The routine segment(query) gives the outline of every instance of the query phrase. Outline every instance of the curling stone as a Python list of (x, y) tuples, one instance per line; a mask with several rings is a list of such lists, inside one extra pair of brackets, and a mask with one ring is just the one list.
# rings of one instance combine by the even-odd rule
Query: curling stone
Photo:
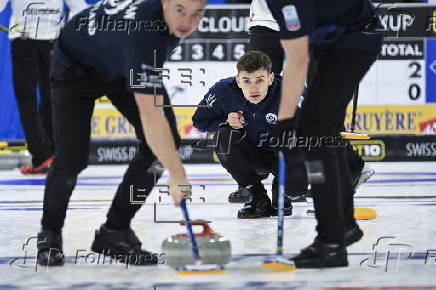
[(19, 167), (20, 161), (20, 153), (16, 153), (12, 151), (8, 150), (1, 150), (0, 153), (0, 170), (6, 170), (13, 169)]
[[(228, 263), (231, 258), (231, 244), (228, 239), (214, 232), (207, 223), (197, 221), (192, 222), (192, 226), (202, 226), (204, 230), (200, 233), (196, 233), (194, 234), (198, 247), (201, 260), (203, 264), (210, 264), (223, 265)], [(171, 267), (181, 267), (195, 264), (193, 256), (191, 243), (187, 234), (185, 233), (179, 233), (171, 236), (162, 242), (162, 252), (165, 256), (165, 264)], [(181, 225), (185, 225), (182, 221)]]
[(32, 157), (28, 151), (23, 151), (25, 152), (20, 152), (19, 159), (19, 167), (27, 165), (32, 165)]

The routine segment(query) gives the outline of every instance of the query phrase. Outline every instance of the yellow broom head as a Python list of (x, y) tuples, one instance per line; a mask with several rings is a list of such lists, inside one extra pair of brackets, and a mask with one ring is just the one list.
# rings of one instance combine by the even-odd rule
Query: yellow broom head
[(175, 269), (177, 274), (186, 275), (199, 275), (204, 274), (208, 275), (215, 274), (221, 274), (225, 273), (225, 270), (223, 266), (215, 265), (208, 265), (198, 264), (196, 265), (187, 265), (183, 267), (177, 268)]
[(370, 136), (366, 134), (362, 133), (346, 132), (341, 132), (341, 137), (346, 138), (344, 139), (355, 140), (369, 140), (370, 138)]
[(280, 257), (276, 257), (276, 258), (265, 259), (262, 265), (264, 268), (275, 271), (292, 271), (296, 269), (294, 262)]
[(375, 210), (370, 208), (355, 208), (354, 211), (354, 218), (357, 219), (361, 219), (366, 220), (375, 219), (377, 216), (377, 214)]

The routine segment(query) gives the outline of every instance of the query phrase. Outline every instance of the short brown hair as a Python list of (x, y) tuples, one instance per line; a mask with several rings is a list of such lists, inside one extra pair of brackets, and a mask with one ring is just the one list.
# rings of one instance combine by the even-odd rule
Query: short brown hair
[(271, 65), (272, 67), (271, 61), (268, 55), (260, 51), (255, 50), (251, 50), (240, 57), (237, 63), (237, 67), (238, 73), (242, 71), (246, 71), (249, 73), (251, 73), (255, 71), (261, 69), (265, 69), (269, 74), (271, 71)]

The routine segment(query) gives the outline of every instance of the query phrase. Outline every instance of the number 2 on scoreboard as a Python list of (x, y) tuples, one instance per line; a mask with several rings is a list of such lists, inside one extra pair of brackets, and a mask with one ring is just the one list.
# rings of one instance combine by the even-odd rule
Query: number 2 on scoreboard
[[(422, 78), (422, 72), (421, 74), (422, 66), (419, 62), (414, 61), (409, 64), (409, 69), (410, 67), (412, 71), (409, 77), (410, 79), (414, 79), (418, 78), (418, 79)], [(421, 87), (416, 83), (411, 83), (408, 90), (408, 94), (410, 99), (415, 101), (419, 99), (421, 95)]]

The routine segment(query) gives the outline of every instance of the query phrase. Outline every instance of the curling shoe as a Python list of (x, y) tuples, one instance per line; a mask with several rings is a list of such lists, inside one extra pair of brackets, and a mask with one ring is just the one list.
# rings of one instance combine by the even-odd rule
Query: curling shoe
[(97, 253), (101, 253), (106, 256), (114, 258), (122, 263), (133, 265), (154, 265), (158, 264), (158, 256), (141, 248), (142, 243), (140, 242), (135, 233), (130, 227), (125, 229), (117, 230), (113, 230), (109, 229), (103, 224), (100, 229), (95, 231), (95, 238), (91, 247), (91, 250)]
[(296, 268), (321, 268), (340, 267), (344, 267), (348, 266), (347, 252), (345, 247), (338, 244), (328, 244), (323, 242), (318, 239), (316, 239), (311, 245), (304, 249), (296, 256), (290, 259), (295, 262)]

